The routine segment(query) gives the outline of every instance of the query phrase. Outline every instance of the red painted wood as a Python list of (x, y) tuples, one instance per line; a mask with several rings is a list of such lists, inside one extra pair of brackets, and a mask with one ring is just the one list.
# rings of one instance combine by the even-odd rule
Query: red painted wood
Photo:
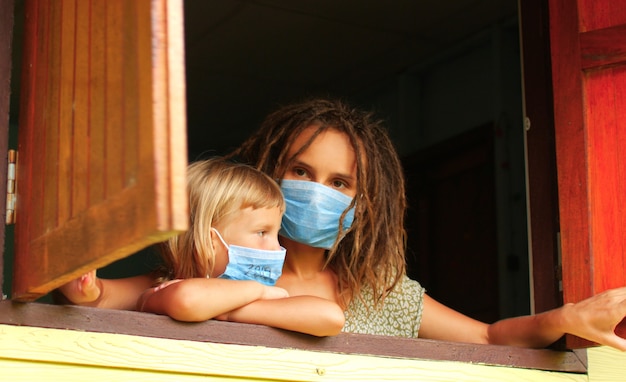
[[(610, 288), (626, 285), (626, 211), (623, 206), (626, 199), (626, 185), (624, 181), (626, 167), (626, 152), (623, 148), (626, 141), (626, 134), (622, 127), (625, 115), (626, 67), (624, 63), (624, 38), (618, 35), (626, 30), (626, 8), (617, 6), (609, 0), (578, 0), (577, 4), (567, 0), (550, 0), (550, 16), (557, 162), (559, 185), (560, 220), (562, 240), (564, 302), (575, 302)], [(588, 343), (569, 337), (568, 346), (577, 347)]]
[(609, 28), (582, 33), (580, 35), (580, 40), (582, 60), (582, 68), (585, 69), (626, 63), (626, 24)]

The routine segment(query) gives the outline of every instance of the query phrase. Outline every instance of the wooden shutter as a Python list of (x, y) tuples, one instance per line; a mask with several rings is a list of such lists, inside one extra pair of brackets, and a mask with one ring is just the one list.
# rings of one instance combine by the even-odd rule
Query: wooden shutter
[(29, 0), (25, 5), (24, 56), (19, 134), (13, 299), (29, 300), (44, 294), (88, 270), (100, 267), (187, 228), (188, 212), (185, 188), (186, 150), (186, 134), (182, 0), (81, 0), (43, 1)]
[[(626, 8), (623, 3), (610, 0), (550, 0), (550, 34), (554, 99), (555, 128), (563, 272), (563, 302), (575, 302), (607, 289), (626, 285), (626, 41)], [(586, 343), (578, 339), (568, 338), (567, 347), (578, 347)]]

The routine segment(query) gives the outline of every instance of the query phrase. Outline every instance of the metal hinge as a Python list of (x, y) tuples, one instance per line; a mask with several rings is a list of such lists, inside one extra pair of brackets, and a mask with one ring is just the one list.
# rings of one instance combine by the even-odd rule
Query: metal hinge
[(16, 189), (16, 174), (17, 150), (9, 150), (8, 154), (7, 187), (6, 208), (6, 223), (7, 225), (15, 223)]

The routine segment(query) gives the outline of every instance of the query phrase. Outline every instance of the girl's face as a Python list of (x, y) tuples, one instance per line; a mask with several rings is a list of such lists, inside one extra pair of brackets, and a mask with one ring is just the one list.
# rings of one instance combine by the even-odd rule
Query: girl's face
[[(258, 249), (269, 250), (279, 250), (278, 233), (280, 229), (282, 217), (282, 212), (279, 207), (261, 208), (255, 209), (249, 207), (239, 211), (238, 213), (217, 225), (214, 226), (220, 233), (227, 244)], [(228, 263), (228, 250), (221, 241), (215, 232), (211, 229), (212, 240), (215, 253), (215, 265), (211, 277), (216, 277), (222, 274), (225, 270)]]
[[(321, 132), (311, 143), (308, 148), (297, 156), (284, 175), (284, 179), (293, 180), (301, 180), (317, 182), (341, 192), (351, 197), (356, 196), (356, 158), (354, 150), (347, 135), (332, 128)], [(296, 138), (291, 146), (287, 157), (291, 158), (299, 149), (305, 145), (316, 130), (316, 127), (312, 126), (307, 128)]]

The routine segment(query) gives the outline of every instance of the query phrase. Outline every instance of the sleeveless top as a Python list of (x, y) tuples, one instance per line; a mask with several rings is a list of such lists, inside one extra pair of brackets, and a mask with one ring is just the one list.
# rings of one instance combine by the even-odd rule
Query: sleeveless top
[(374, 305), (372, 289), (368, 287), (362, 289), (360, 298), (356, 297), (351, 301), (345, 313), (346, 319), (343, 332), (416, 338), (420, 327), (423, 307), (423, 298), (425, 291), (417, 281), (404, 277), (396, 287), (385, 299), (383, 305), (375, 309)]

